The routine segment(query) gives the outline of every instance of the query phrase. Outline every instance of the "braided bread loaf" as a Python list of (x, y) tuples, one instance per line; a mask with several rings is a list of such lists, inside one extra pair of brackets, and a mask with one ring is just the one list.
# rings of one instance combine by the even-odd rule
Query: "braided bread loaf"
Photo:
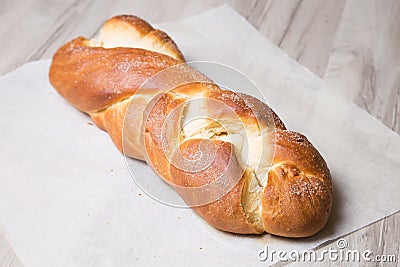
[[(162, 31), (154, 29), (146, 22), (137, 17), (124, 15), (115, 17), (107, 21), (102, 28), (100, 38), (90, 40), (80, 37), (62, 46), (54, 55), (49, 74), (50, 81), (54, 88), (75, 107), (91, 116), (97, 126), (108, 132), (115, 145), (129, 157), (146, 161), (158, 175), (171, 185), (194, 210), (211, 225), (225, 231), (244, 234), (257, 234), (265, 232), (286, 237), (303, 237), (315, 234), (325, 225), (329, 217), (332, 203), (332, 187), (330, 174), (325, 161), (304, 135), (288, 130), (276, 114), (264, 103), (253, 97), (220, 88), (204, 75), (185, 64), (183, 56), (171, 38)], [(158, 79), (163, 85), (142, 86), (150, 79), (168, 69), (174, 69)]]

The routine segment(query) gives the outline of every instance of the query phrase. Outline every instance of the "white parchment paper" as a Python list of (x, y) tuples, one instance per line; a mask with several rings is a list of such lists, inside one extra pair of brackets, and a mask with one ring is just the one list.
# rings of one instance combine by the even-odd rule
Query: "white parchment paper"
[(186, 20), (159, 25), (175, 39), (189, 60), (209, 60), (231, 65), (247, 75), (256, 82), (271, 105), (289, 128), (304, 133), (323, 155), (331, 169), (335, 191), (334, 207), (327, 227), (314, 237), (296, 240), (276, 237), (267, 234), (260, 236), (242, 236), (225, 233), (212, 228), (189, 209), (174, 208), (158, 203), (141, 192), (130, 177), (122, 156), (113, 145), (106, 133), (89, 124), (90, 119), (63, 100), (48, 83), (48, 60), (29, 63), (0, 78), (0, 219), (5, 228), (8, 239), (25, 266), (153, 266), (157, 265), (186, 266), (222, 265), (233, 266), (268, 265), (268, 261), (260, 262), (256, 254), (267, 245), (269, 249), (305, 250), (355, 230), (399, 210), (400, 206), (400, 137), (355, 105), (333, 94), (319, 78), (300, 65), (256, 31), (248, 22), (229, 7), (223, 6)]

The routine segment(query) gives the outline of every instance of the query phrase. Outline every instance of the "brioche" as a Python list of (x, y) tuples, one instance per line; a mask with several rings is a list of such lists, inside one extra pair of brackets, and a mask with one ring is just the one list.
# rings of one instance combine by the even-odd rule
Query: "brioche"
[[(146, 161), (157, 174), (168, 184), (173, 187), (186, 203), (211, 225), (223, 231), (244, 234), (260, 234), (265, 232), (286, 237), (306, 237), (314, 234), (323, 228), (329, 218), (333, 196), (330, 172), (323, 158), (304, 135), (285, 129), (285, 125), (271, 108), (254, 97), (220, 88), (206, 76), (185, 64), (184, 57), (173, 40), (165, 33), (154, 28), (143, 20), (134, 16), (122, 15), (109, 19), (102, 28), (99, 38), (90, 40), (83, 37), (76, 38), (62, 46), (54, 55), (49, 72), (49, 80), (58, 93), (78, 109), (90, 115), (97, 126), (108, 132), (116, 147), (129, 157)], [(146, 82), (157, 75), (160, 83), (146, 87)]]

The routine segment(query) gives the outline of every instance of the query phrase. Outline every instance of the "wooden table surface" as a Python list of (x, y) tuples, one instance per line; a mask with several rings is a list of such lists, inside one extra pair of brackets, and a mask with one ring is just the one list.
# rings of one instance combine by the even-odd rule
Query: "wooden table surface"
[[(394, 131), (400, 133), (400, 0), (394, 0), (227, 0), (134, 0), (126, 1), (104, 0), (77, 0), (73, 1), (55, 0), (0, 0), (0, 51), (2, 62), (0, 69), (0, 75), (9, 71), (26, 62), (50, 57), (61, 44), (79, 35), (90, 37), (94, 35), (105, 20), (113, 15), (127, 13), (138, 15), (153, 23), (180, 19), (203, 12), (212, 7), (227, 3), (235, 9), (254, 25), (263, 34), (292, 57), (323, 79), (334, 90), (351, 100)], [(400, 212), (388, 217), (345, 236), (350, 249), (370, 250), (375, 254), (396, 254), (399, 263), (400, 239)], [(6, 238), (6, 232), (0, 227), (0, 265), (20, 267), (21, 263)], [(368, 263), (372, 266), (393, 265), (397, 264)], [(318, 249), (322, 250), (334, 245), (328, 243)], [(324, 265), (337, 264), (325, 260)]]

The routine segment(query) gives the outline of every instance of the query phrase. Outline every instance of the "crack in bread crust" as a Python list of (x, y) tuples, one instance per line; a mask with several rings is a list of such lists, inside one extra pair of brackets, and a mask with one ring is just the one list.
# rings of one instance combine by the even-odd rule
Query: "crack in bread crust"
[[(195, 211), (211, 225), (225, 231), (244, 234), (257, 234), (265, 232), (286, 237), (301, 237), (313, 235), (326, 224), (331, 210), (333, 191), (329, 169), (321, 155), (303, 135), (287, 130), (284, 124), (270, 107), (252, 96), (221, 89), (204, 75), (184, 64), (184, 57), (174, 41), (165, 33), (152, 27), (149, 23), (135, 16), (122, 15), (109, 19), (102, 28), (100, 36), (96, 39), (77, 38), (62, 46), (55, 54), (49, 72), (50, 82), (57, 91), (75, 107), (89, 114), (98, 127), (108, 132), (113, 142), (126, 156), (146, 161), (158, 175), (168, 182)], [(161, 76), (160, 87), (171, 85), (166, 91), (161, 88), (140, 88), (149, 80), (166, 70), (177, 67), (176, 77)], [(194, 188), (207, 188), (215, 183), (220, 186), (216, 191), (224, 189), (222, 196), (217, 194), (211, 202), (207, 197), (214, 191), (190, 190)], [(212, 155), (206, 165), (200, 164), (204, 157)], [(174, 79), (178, 79), (182, 84), (174, 84)], [(184, 82), (186, 77), (190, 77), (189, 82)], [(200, 166), (205, 168), (191, 170)]]

